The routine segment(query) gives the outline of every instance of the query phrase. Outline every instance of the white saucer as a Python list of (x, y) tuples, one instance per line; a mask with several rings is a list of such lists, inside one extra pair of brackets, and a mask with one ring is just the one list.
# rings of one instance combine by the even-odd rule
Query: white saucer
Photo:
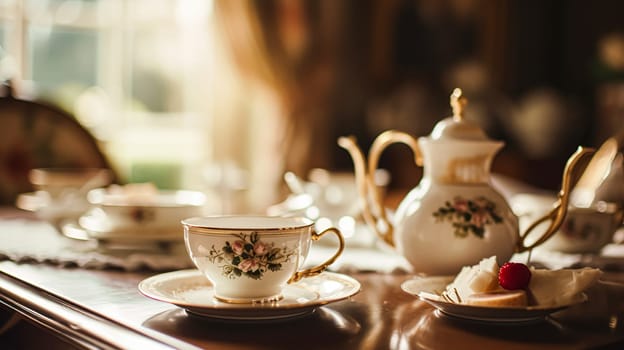
[(210, 318), (235, 321), (260, 321), (279, 320), (306, 315), (311, 313), (320, 306), (346, 299), (358, 293), (361, 287), (358, 281), (348, 276), (342, 274), (326, 272), (314, 277), (306, 278), (296, 283), (288, 285), (283, 290), (283, 299), (273, 302), (250, 304), (232, 304), (219, 301), (214, 298), (214, 292), (211, 282), (198, 270), (182, 270), (156, 275), (148, 278), (139, 283), (138, 287), (140, 292), (149, 298), (173, 304), (184, 309), (190, 314)]
[(161, 236), (151, 237), (149, 235), (133, 237), (132, 239), (127, 236), (123, 236), (119, 239), (108, 237), (105, 239), (95, 239), (98, 235), (83, 228), (74, 222), (63, 222), (60, 228), (61, 233), (65, 236), (72, 239), (84, 241), (96, 240), (98, 244), (97, 246), (100, 251), (115, 252), (125, 251), (142, 252), (155, 252), (172, 254), (173, 251), (181, 250), (184, 257), (186, 253), (183, 240), (177, 241), (170, 241), (162, 240)]
[(587, 295), (583, 293), (578, 295), (578, 297), (566, 304), (550, 306), (506, 307), (495, 307), (475, 306), (448, 302), (444, 300), (439, 296), (441, 291), (445, 290), (446, 285), (453, 281), (454, 276), (434, 276), (430, 277), (415, 278), (405, 281), (401, 286), (402, 290), (417, 297), (433, 306), (440, 312), (449, 316), (480, 322), (506, 324), (534, 322), (542, 320), (550, 314), (583, 302), (587, 300)]

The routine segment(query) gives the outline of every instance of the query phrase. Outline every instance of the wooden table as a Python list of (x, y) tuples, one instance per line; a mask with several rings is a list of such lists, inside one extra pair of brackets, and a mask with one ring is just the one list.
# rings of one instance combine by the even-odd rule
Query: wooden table
[(43, 329), (51, 330), (55, 335), (80, 348), (167, 349), (171, 348), (244, 349), (540, 349), (584, 349), (611, 345), (614, 349), (624, 345), (624, 276), (620, 273), (606, 275), (604, 278), (621, 284), (604, 284), (590, 295), (591, 302), (554, 315), (552, 319), (524, 325), (502, 326), (478, 324), (450, 318), (439, 314), (430, 306), (401, 291), (399, 285), (412, 276), (371, 273), (353, 274), (362, 284), (362, 291), (351, 299), (324, 306), (308, 317), (275, 323), (227, 323), (197, 318), (174, 306), (146, 298), (137, 291), (137, 284), (149, 274), (62, 268), (42, 265), (18, 264), (4, 260), (0, 265), (0, 300), (7, 310), (15, 311), (28, 321)]
[[(208, 320), (189, 315), (176, 306), (146, 298), (137, 289), (138, 282), (156, 273), (152, 272), (132, 273), (115, 270), (95, 270), (3, 261), (0, 265), (0, 324), (16, 314), (21, 321), (17, 325), (28, 325), (26, 333), (22, 333), (16, 340), (29, 348), (64, 349), (71, 348), (170, 349), (486, 349), (551, 349), (624, 348), (624, 271), (607, 272), (603, 277), (604, 282), (589, 292), (589, 302), (552, 315), (547, 319), (531, 324), (501, 325), (483, 324), (456, 319), (440, 314), (431, 306), (402, 291), (399, 285), (413, 276), (405, 274), (373, 273), (355, 273), (351, 275), (363, 284), (361, 292), (348, 299), (321, 307), (306, 317), (279, 322), (249, 323), (236, 323)], [(10, 335), (16, 332), (12, 329), (0, 336), (0, 349)]]

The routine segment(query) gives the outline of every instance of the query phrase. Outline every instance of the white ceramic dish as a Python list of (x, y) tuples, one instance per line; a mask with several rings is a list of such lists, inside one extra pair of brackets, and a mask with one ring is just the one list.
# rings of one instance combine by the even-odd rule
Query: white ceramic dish
[(93, 208), (78, 219), (79, 225), (87, 231), (92, 238), (110, 240), (143, 241), (147, 239), (156, 239), (162, 241), (183, 240), (183, 231), (180, 223), (183, 218), (206, 215), (206, 196), (202, 192), (181, 190), (175, 191), (158, 191), (142, 197), (125, 196), (119, 193), (112, 193), (106, 188), (92, 190), (88, 194), (88, 199)]
[(453, 281), (454, 276), (436, 276), (434, 277), (428, 277), (416, 278), (405, 281), (401, 286), (402, 290), (417, 297), (433, 306), (442, 313), (451, 316), (474, 321), (504, 324), (534, 322), (542, 320), (549, 314), (562, 310), (576, 304), (584, 302), (587, 300), (586, 294), (580, 294), (577, 298), (570, 302), (562, 305), (546, 306), (534, 306), (510, 308), (473, 306), (448, 302), (439, 297), (441, 291), (443, 291), (448, 284)]
[(93, 239), (120, 242), (168, 241), (183, 241), (183, 230), (181, 225), (173, 225), (161, 227), (146, 225), (143, 226), (138, 223), (134, 225), (118, 226), (111, 224), (107, 217), (95, 208), (79, 218), (78, 222), (80, 228), (84, 229), (88, 236)]
[(209, 318), (233, 321), (271, 321), (280, 320), (303, 316), (311, 313), (317, 308), (324, 305), (346, 299), (358, 293), (361, 287), (359, 282), (348, 276), (336, 273), (325, 272), (317, 276), (304, 279), (299, 282), (288, 285), (283, 290), (284, 298), (275, 302), (240, 304), (236, 304), (221, 302), (213, 297), (214, 293), (213, 287), (209, 280), (198, 270), (182, 270), (156, 275), (148, 278), (139, 283), (138, 289), (143, 295), (156, 300), (173, 304), (184, 309), (190, 314)]

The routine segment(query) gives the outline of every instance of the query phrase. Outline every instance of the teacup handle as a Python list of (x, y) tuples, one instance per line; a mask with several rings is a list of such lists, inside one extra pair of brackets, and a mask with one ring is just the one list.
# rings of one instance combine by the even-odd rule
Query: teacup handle
[[(530, 250), (543, 243), (556, 233), (566, 217), (572, 183), (573, 174), (579, 161), (583, 156), (594, 152), (594, 149), (579, 147), (575, 153), (569, 158), (564, 169), (561, 189), (558, 194), (558, 198), (555, 203), (554, 208), (545, 215), (534, 222), (527, 228), (525, 232), (520, 235), (516, 248), (516, 252), (520, 253), (525, 251)], [(550, 225), (542, 235), (536, 241), (529, 245), (525, 245), (525, 241), (531, 232), (542, 223), (550, 220)]]
[(307, 269), (295, 272), (292, 277), (288, 281), (288, 283), (293, 283), (298, 281), (305, 277), (309, 277), (319, 275), (341, 255), (344, 249), (344, 240), (340, 231), (337, 228), (331, 227), (326, 229), (319, 233), (313, 231), (311, 238), (313, 241), (317, 241), (323, 236), (328, 233), (334, 233), (337, 237), (339, 241), (339, 245), (338, 249), (334, 255), (330, 258), (321, 264), (317, 266)]

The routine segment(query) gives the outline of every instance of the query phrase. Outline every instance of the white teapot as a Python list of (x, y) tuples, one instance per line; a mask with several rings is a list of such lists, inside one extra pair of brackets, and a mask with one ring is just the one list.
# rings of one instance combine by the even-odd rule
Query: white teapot
[[(368, 165), (354, 137), (340, 137), (338, 144), (349, 152), (354, 161), (357, 186), (362, 204), (362, 214), (366, 222), (384, 241), (397, 249), (413, 266), (414, 272), (432, 275), (449, 275), (457, 273), (463, 266), (474, 265), (484, 258), (495, 255), (501, 265), (510, 259), (514, 253), (528, 250), (542, 243), (558, 230), (567, 212), (572, 170), (582, 156), (590, 151), (580, 147), (569, 159), (563, 174), (562, 188), (552, 210), (527, 228), (523, 235), (519, 233), (518, 220), (502, 195), (490, 186), (490, 167), (495, 154), (502, 148), (503, 142), (489, 139), (477, 125), (463, 118), (463, 110), (467, 102), (460, 89), (455, 89), (450, 97), (454, 115), (438, 122), (429, 136), (416, 139), (406, 133), (392, 130), (379, 134), (370, 148)], [(381, 154), (386, 147), (397, 142), (406, 144), (414, 151), (416, 164), (424, 167), (423, 176), (418, 186), (410, 191), (400, 204), (390, 221), (382, 202), (382, 198), (370, 174), (374, 174)], [(524, 244), (528, 235), (538, 224), (550, 220), (550, 224), (547, 230), (530, 244)]]

